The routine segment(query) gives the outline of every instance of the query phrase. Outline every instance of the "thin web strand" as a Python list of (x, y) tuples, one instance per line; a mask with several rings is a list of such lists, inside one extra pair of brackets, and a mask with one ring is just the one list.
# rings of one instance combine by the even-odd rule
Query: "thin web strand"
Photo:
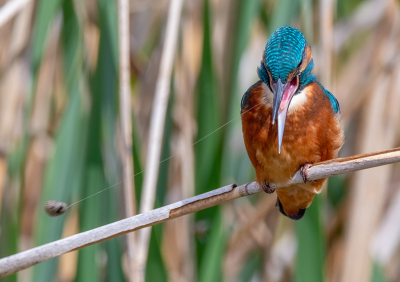
[[(165, 159), (161, 161), (157, 164), (152, 167), (158, 166), (168, 160), (176, 156), (186, 150), (191, 148), (198, 143), (202, 141), (208, 137), (221, 129), (251, 110), (260, 105), (262, 103), (259, 103), (246, 111), (240, 114), (240, 116), (234, 118), (210, 133), (198, 140), (190, 146), (183, 149), (176, 153), (176, 154), (172, 155)], [(66, 209), (67, 209), (76, 204), (83, 201), (88, 199), (96, 195), (114, 187), (124, 182), (127, 179), (124, 179), (112, 185), (91, 195), (73, 203), (69, 205)], [(145, 172), (145, 170), (143, 170), (133, 175), (133, 177), (135, 177)]]

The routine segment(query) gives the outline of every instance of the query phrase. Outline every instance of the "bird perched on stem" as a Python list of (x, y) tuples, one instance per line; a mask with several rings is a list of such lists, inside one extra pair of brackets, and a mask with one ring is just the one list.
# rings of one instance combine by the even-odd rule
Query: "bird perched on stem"
[[(266, 45), (261, 64), (257, 71), (260, 80), (250, 87), (243, 96), (241, 106), (242, 129), (247, 153), (256, 171), (257, 183), (268, 193), (274, 193), (269, 184), (282, 184), (288, 187), (277, 190), (277, 204), (281, 213), (290, 218), (296, 220), (301, 219), (312, 202), (315, 194), (320, 193), (324, 179), (310, 182), (307, 178), (307, 169), (314, 163), (336, 158), (339, 150), (343, 143), (343, 133), (339, 120), (340, 112), (338, 100), (318, 82), (316, 76), (311, 73), (314, 65), (310, 48), (300, 30), (287, 26), (283, 26), (276, 30), (270, 37)], [(291, 178), (301, 168), (304, 184), (290, 185)]]

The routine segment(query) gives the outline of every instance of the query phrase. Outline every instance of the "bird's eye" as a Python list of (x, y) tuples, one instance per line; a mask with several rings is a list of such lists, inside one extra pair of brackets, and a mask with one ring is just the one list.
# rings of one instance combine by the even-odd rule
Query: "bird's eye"
[(303, 62), (303, 58), (298, 65), (297, 68), (298, 69), (299, 69)]

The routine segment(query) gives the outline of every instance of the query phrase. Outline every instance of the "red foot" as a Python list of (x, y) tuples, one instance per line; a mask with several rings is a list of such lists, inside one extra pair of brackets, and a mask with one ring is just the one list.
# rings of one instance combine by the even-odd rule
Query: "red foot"
[(308, 173), (308, 169), (310, 168), (312, 164), (310, 163), (307, 163), (303, 164), (300, 168), (300, 172), (303, 179), (304, 183), (310, 182)]
[(271, 194), (276, 190), (272, 188), (271, 188), (269, 184), (269, 183), (264, 181), (262, 185), (262, 187), (264, 191), (265, 192), (269, 194)]

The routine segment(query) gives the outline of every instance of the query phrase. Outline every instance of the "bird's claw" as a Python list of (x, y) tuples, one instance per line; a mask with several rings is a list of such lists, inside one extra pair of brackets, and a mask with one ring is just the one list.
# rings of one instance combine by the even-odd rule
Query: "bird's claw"
[(268, 182), (264, 181), (262, 187), (262, 188), (264, 191), (265, 192), (269, 194), (271, 194), (276, 190), (272, 188), (271, 188)]
[(300, 173), (303, 179), (304, 183), (310, 182), (308, 171), (312, 164), (310, 163), (306, 163), (302, 165), (300, 169)]

